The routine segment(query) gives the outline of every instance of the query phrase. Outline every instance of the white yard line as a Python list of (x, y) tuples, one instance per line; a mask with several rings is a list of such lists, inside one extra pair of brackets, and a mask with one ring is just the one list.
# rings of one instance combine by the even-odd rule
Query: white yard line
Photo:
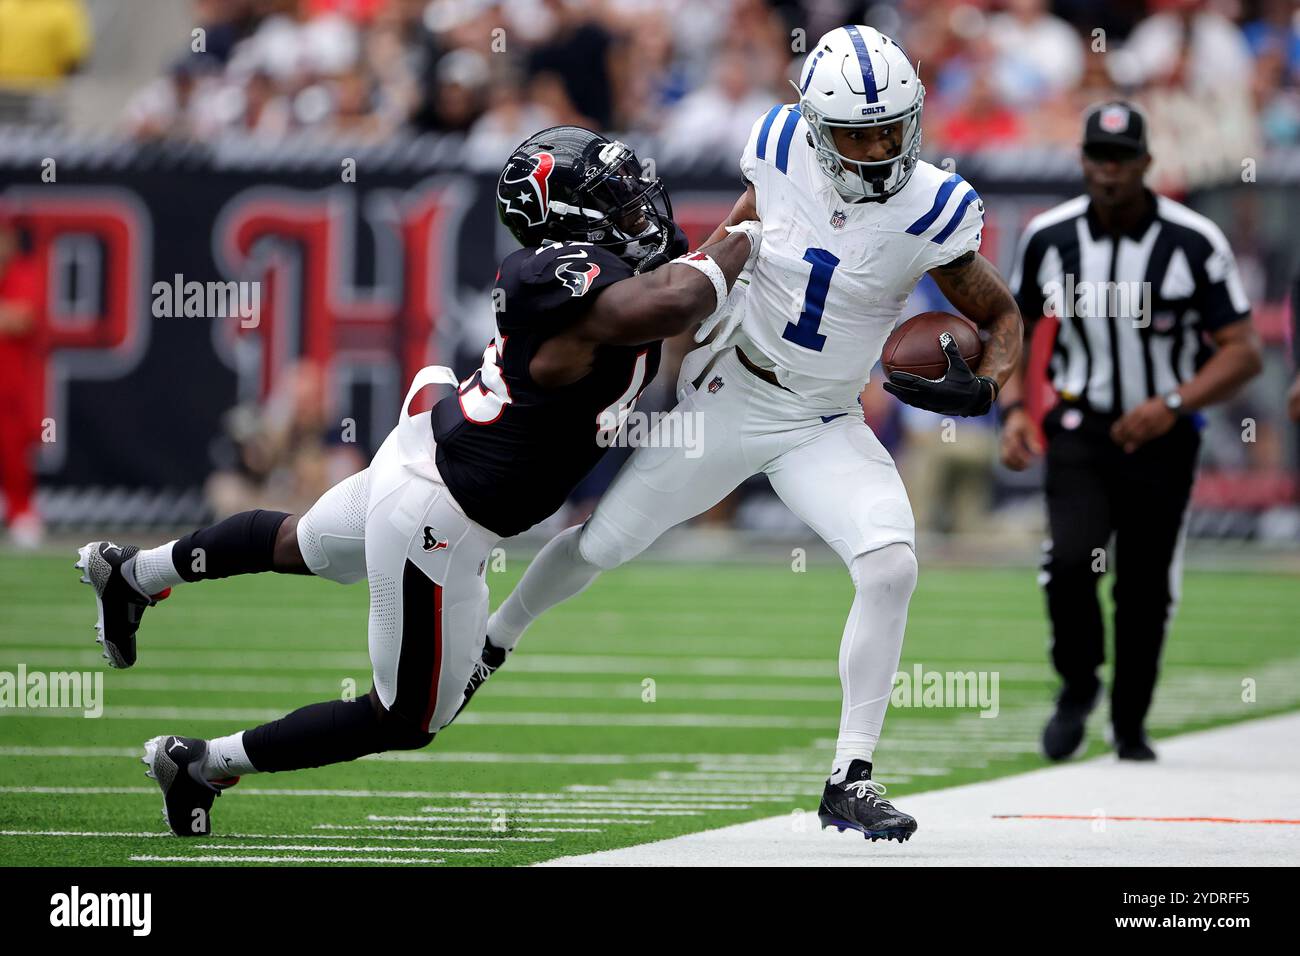
[(594, 807), (577, 807), (565, 804), (535, 805), (508, 805), (501, 802), (488, 802), (470, 806), (429, 806), (420, 808), (422, 813), (434, 814), (480, 814), (500, 811), (511, 816), (528, 817), (544, 814), (565, 815), (589, 814), (595, 811), (611, 816), (630, 817), (670, 817), (703, 815), (699, 808), (662, 810), (638, 808)]
[[(568, 713), (555, 712), (469, 711), (457, 719), (459, 724), (487, 726), (586, 727), (678, 727), (712, 729), (826, 729), (830, 724), (825, 717), (796, 717), (703, 713), (620, 713), (598, 712)], [(280, 708), (218, 708), (155, 706), (110, 706), (103, 709), (103, 717), (108, 719), (201, 722), (234, 722), (257, 723), (276, 719), (284, 715)], [(0, 719), (33, 718), (85, 720), (84, 712), (77, 709), (24, 708), (0, 710)]]
[[(769, 677), (784, 681), (792, 679), (838, 680), (835, 658), (748, 658), (567, 654), (539, 652), (510, 663), (512, 673), (530, 674), (621, 675), (637, 678), (679, 676), (728, 677)], [(363, 644), (362, 651), (292, 649), (280, 651), (218, 648), (195, 646), (156, 648), (147, 652), (151, 666), (163, 671), (173, 669), (180, 673), (206, 670), (227, 669), (243, 673), (265, 672), (258, 676), (273, 676), (287, 672), (351, 673), (369, 674), (370, 668)], [(31, 667), (61, 666), (98, 669), (104, 665), (98, 651), (72, 652), (54, 645), (27, 642), (2, 644), (6, 656), (23, 660)]]
[[(367, 756), (359, 759), (389, 762), (437, 763), (490, 763), (558, 765), (618, 765), (718, 763), (724, 766), (732, 762), (741, 762), (747, 767), (749, 762), (779, 760), (771, 754), (649, 753), (522, 753), (443, 750), (432, 749), (423, 751), (395, 751)], [(141, 747), (23, 745), (2, 745), (0, 749), (0, 757), (64, 757), (89, 759), (131, 757), (138, 758), (141, 754)]]
[(134, 862), (207, 863), (313, 863), (378, 864), (425, 865), (446, 863), (443, 858), (359, 857), (288, 856), (284, 855), (215, 855), (177, 856), (151, 855), (133, 855), (128, 858)]
[(464, 854), (491, 854), (500, 852), (495, 848), (455, 848), (431, 846), (407, 847), (368, 845), (344, 845), (334, 844), (322, 846), (298, 843), (294, 844), (198, 844), (195, 849), (204, 850), (276, 851), (339, 852), (457, 853)]
[[(370, 814), (365, 819), (377, 822), (454, 822), (496, 824), (501, 822), (502, 816), (486, 816), (472, 817), (450, 814), (428, 815), (380, 815)], [(594, 825), (650, 825), (655, 821), (639, 819), (540, 817), (530, 814), (513, 812), (505, 815), (505, 819), (523, 819), (535, 823), (556, 823)]]
[(1296, 865), (1300, 855), (1300, 714), (1293, 713), (1155, 741), (1161, 758), (1154, 764), (1122, 763), (1109, 756), (979, 783), (896, 798), (897, 806), (918, 817), (918, 831), (909, 843), (869, 843), (853, 832), (821, 831), (811, 799), (802, 811), (628, 848), (562, 858), (541, 865), (961, 866), (1009, 865), (1104, 866)]
[(438, 799), (468, 800), (479, 802), (487, 801), (562, 802), (570, 803), (595, 801), (602, 806), (624, 805), (666, 809), (690, 807), (712, 808), (715, 804), (726, 803), (722, 798), (691, 795), (654, 795), (654, 799), (631, 799), (638, 795), (633, 788), (602, 793), (563, 791), (550, 792), (506, 791), (444, 791), (437, 794)]
[[(494, 842), (555, 842), (553, 837), (515, 837), (494, 835), (474, 836), (457, 836), (448, 834), (428, 835), (399, 835), (386, 833), (369, 836), (360, 833), (343, 835), (318, 833), (294, 834), (222, 833), (224, 839), (259, 840), (338, 840), (379, 839), (403, 841)], [(171, 838), (172, 834), (165, 832), (119, 831), (4, 830), (0, 830), (0, 837), (85, 838)], [(368, 827), (345, 827), (351, 830), (373, 829)], [(431, 847), (421, 847), (423, 851), (436, 850)], [(470, 829), (449, 827), (450, 830)], [(381, 849), (367, 846), (363, 849)], [(259, 845), (258, 849), (270, 849)]]
[[(387, 835), (387, 831), (484, 832), (488, 828), (454, 825), (420, 826), (401, 824), (373, 824), (363, 825), (317, 824), (312, 829), (324, 829), (349, 831), (366, 830), (385, 831), (384, 839), (393, 839), (400, 838)], [(581, 827), (560, 828), (556, 827), (526, 827), (510, 826), (511, 832), (555, 833), (604, 833), (601, 828)], [(554, 838), (504, 837), (498, 836), (491, 838), (497, 840), (527, 842), (554, 842)], [(409, 837), (409, 839), (477, 839), (469, 837), (464, 838), (446, 837)]]

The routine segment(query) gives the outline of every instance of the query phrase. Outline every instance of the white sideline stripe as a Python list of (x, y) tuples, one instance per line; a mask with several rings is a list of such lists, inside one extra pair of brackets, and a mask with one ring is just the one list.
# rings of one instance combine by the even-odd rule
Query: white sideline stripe
[(195, 848), (203, 850), (280, 851), (337, 852), (384, 852), (425, 853), (429, 852), (473, 854), (490, 854), (500, 852), (495, 848), (454, 848), (430, 846), (408, 847), (384, 846), (349, 846), (336, 844), (320, 846), (309, 844), (280, 844), (266, 845), (228, 844), (200, 844)]
[[(690, 713), (661, 714), (508, 712), (471, 711), (458, 718), (459, 724), (487, 726), (594, 727), (685, 727), (712, 729), (823, 729), (834, 726), (834, 718)], [(252, 723), (269, 721), (283, 716), (283, 708), (199, 708), (152, 706), (111, 706), (104, 708), (103, 717), (120, 720), (229, 721)], [(6, 708), (0, 711), (0, 719), (18, 717), (85, 720), (82, 710), (61, 710), (37, 708), (17, 710)]]
[(256, 863), (296, 862), (301, 863), (339, 863), (354, 864), (361, 863), (417, 865), (446, 863), (445, 859), (437, 858), (365, 857), (331, 857), (309, 856), (259, 855), (226, 855), (175, 856), (147, 855), (131, 855), (128, 860), (135, 862), (223, 863), (235, 863), (239, 862)]
[[(365, 819), (378, 822), (447, 822), (454, 821), (493, 824), (499, 823), (500, 817), (468, 817), (452, 815), (378, 815), (370, 814)], [(511, 813), (506, 816), (512, 819), (526, 819), (536, 823), (555, 823), (597, 825), (651, 825), (655, 821), (639, 819), (563, 818), (538, 817), (528, 813)]]
[[(1110, 756), (898, 798), (899, 807), (919, 818), (918, 834), (905, 844), (872, 845), (853, 833), (822, 832), (810, 809), (636, 846), (546, 861), (539, 865), (734, 866), (1180, 866), (1285, 866), (1300, 858), (1300, 826), (1228, 826), (1207, 822), (1120, 821), (1117, 817), (1277, 819), (1294, 817), (1300, 802), (1300, 711), (1157, 740), (1159, 759), (1154, 765), (1121, 762)], [(1006, 818), (1042, 814), (1078, 816), (1083, 819), (1053, 820)]]
[[(358, 825), (316, 824), (313, 829), (397, 831), (439, 831), (462, 832), (484, 832), (484, 828), (478, 827), (446, 825), (432, 826), (415, 826), (399, 824), (376, 824)], [(602, 829), (594, 828), (519, 827), (511, 826), (511, 831), (543, 833), (604, 833)], [(554, 838), (544, 837), (491, 837), (486, 839), (521, 842), (555, 842)], [(399, 837), (385, 834), (386, 839), (480, 839), (469, 837), (448, 837), (444, 836), (414, 837)]]

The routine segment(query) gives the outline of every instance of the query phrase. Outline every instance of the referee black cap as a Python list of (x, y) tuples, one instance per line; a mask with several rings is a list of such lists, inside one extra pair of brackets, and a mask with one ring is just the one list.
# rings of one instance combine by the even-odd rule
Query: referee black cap
[(1094, 105), (1086, 111), (1084, 120), (1083, 147), (1086, 152), (1101, 152), (1125, 154), (1135, 157), (1147, 155), (1147, 121), (1142, 111), (1131, 103), (1121, 100), (1111, 100)]

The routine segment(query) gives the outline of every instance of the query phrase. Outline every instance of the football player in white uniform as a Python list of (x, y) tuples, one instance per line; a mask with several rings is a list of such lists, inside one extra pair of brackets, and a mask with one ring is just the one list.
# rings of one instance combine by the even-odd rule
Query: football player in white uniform
[(501, 664), (528, 625), (549, 607), (580, 592), (600, 573), (634, 558), (668, 528), (707, 510), (753, 473), (764, 472), (785, 504), (831, 546), (847, 564), (856, 592), (838, 655), (843, 705), (836, 751), (819, 813), (823, 826), (852, 827), (869, 838), (908, 839), (916, 821), (881, 798), (884, 788), (871, 779), (872, 760), (899, 660), (908, 604), (917, 576), (912, 512), (895, 464), (864, 420), (858, 397), (915, 284), (929, 271), (954, 307), (990, 333), (979, 368), (971, 370), (950, 342), (948, 373), (935, 381), (896, 373), (884, 387), (907, 403), (948, 415), (984, 415), (1019, 358), (1022, 336), (1018, 306), (994, 266), (979, 254), (984, 204), (962, 177), (919, 160), (924, 87), (899, 44), (868, 27), (851, 25), (826, 33), (807, 56), (800, 75), (798, 104), (774, 107), (756, 121), (740, 165), (747, 187), (724, 227), (755, 218), (762, 222), (761, 250), (743, 295), (733, 292), (728, 311), (710, 320), (712, 341), (685, 361), (678, 411), (701, 416), (704, 452), (694, 458), (651, 437), (626, 463), (589, 520), (549, 541), (488, 625), (488, 642), (467, 696)]

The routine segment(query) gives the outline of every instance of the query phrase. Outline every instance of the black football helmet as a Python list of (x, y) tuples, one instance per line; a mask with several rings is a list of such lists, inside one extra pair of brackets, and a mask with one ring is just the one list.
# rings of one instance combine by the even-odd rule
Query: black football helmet
[(675, 236), (670, 199), (660, 179), (646, 175), (630, 147), (578, 126), (558, 126), (539, 131), (521, 144), (507, 160), (497, 184), (497, 209), (500, 220), (524, 247), (539, 246), (544, 240), (588, 242), (606, 248), (636, 268), (665, 253)]

